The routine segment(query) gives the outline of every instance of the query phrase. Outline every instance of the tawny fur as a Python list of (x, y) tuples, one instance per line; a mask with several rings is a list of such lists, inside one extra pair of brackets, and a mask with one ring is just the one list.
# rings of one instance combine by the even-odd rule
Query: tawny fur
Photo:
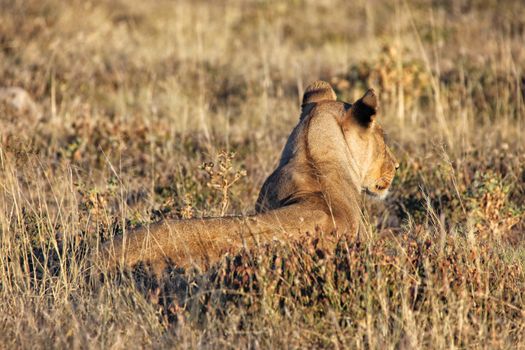
[(327, 82), (316, 81), (305, 90), (300, 121), (291, 134), (283, 150), (279, 164), (263, 185), (256, 206), (256, 214), (252, 216), (180, 220), (166, 220), (131, 232), (104, 245), (100, 260), (106, 268), (112, 269), (118, 266), (132, 266), (141, 261), (150, 264), (159, 272), (167, 262), (183, 267), (194, 265), (203, 266), (216, 262), (226, 250), (235, 250), (274, 240), (291, 241), (299, 239), (307, 232), (318, 230), (329, 232), (335, 230), (343, 234), (356, 235), (361, 227), (360, 193), (364, 191), (375, 196), (384, 197), (393, 179), (397, 163), (384, 140), (382, 129), (374, 120), (377, 106), (377, 98), (372, 89), (353, 105), (336, 100), (335, 92)]

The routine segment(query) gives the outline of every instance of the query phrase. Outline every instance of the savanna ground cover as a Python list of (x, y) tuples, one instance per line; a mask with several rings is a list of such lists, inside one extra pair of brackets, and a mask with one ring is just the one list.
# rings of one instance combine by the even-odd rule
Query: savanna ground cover
[[(525, 7), (521, 1), (308, 1), (118, 1), (0, 0), (0, 86), (25, 89), (14, 103), (9, 89), (0, 92), (0, 347), (5, 348), (371, 348), (525, 348), (525, 70)], [(267, 245), (251, 251), (225, 253), (222, 262), (209, 269), (185, 271), (174, 268), (158, 279), (144, 265), (125, 276), (90, 277), (92, 263), (86, 258), (103, 242), (127, 229), (166, 217), (183, 218), (250, 212), (262, 182), (276, 164), (286, 138), (297, 121), (302, 89), (316, 78), (331, 82), (340, 98), (351, 102), (369, 87), (377, 89), (381, 100), (380, 119), (401, 165), (389, 197), (383, 202), (367, 202), (368, 232), (356, 240), (333, 233), (312, 233), (300, 243)]]

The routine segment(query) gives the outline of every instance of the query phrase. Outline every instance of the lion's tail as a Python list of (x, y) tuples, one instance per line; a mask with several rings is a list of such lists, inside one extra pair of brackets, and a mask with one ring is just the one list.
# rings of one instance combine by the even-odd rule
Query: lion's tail
[(330, 222), (328, 214), (320, 210), (306, 210), (298, 204), (248, 217), (231, 217), (184, 220), (167, 220), (129, 232), (104, 244), (96, 259), (96, 264), (105, 271), (113, 270), (119, 267), (131, 267), (141, 262), (151, 265), (155, 271), (159, 272), (169, 263), (182, 267), (188, 267), (193, 265), (204, 266), (215, 263), (226, 250), (237, 250), (243, 247), (249, 247), (275, 239), (288, 241), (300, 236), (301, 233), (312, 232), (318, 227), (324, 230)]

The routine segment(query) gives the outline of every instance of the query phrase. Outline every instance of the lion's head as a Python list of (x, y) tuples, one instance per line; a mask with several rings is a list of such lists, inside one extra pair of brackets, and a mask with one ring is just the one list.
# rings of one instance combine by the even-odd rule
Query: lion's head
[(279, 165), (262, 187), (256, 206), (258, 212), (279, 208), (293, 203), (306, 202), (326, 203), (331, 215), (348, 218), (356, 215), (356, 204), (358, 192), (363, 192), (376, 198), (384, 198), (393, 180), (398, 163), (385, 142), (383, 130), (375, 118), (377, 110), (377, 97), (373, 90), (369, 90), (362, 98), (351, 104), (336, 100), (336, 94), (328, 82), (316, 81), (307, 87), (304, 94), (300, 121), (291, 134), (283, 151)]
[[(371, 196), (383, 199), (387, 194), (399, 164), (386, 143), (383, 130), (375, 118), (378, 104), (377, 97), (373, 90), (368, 90), (363, 97), (351, 104), (336, 101), (336, 95), (328, 83), (321, 81), (316, 81), (306, 89), (303, 99), (303, 113), (334, 115), (343, 133), (345, 143), (350, 155), (345, 159), (354, 175), (353, 180), (360, 190)], [(329, 124), (324, 120), (325, 127)], [(337, 149), (332, 144), (333, 151)], [(336, 142), (335, 138), (331, 141)]]

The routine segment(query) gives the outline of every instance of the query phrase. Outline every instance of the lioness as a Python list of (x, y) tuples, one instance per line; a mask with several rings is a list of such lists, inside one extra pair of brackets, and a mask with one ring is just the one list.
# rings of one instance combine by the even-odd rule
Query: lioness
[(317, 229), (327, 232), (335, 230), (344, 234), (357, 235), (361, 225), (361, 215), (359, 203), (361, 191), (381, 199), (385, 196), (392, 181), (398, 164), (384, 140), (382, 128), (375, 120), (377, 108), (377, 98), (373, 90), (368, 90), (364, 96), (353, 104), (336, 101), (336, 94), (327, 82), (317, 81), (307, 87), (304, 93), (300, 120), (288, 139), (276, 170), (265, 181), (256, 204), (256, 215), (245, 216), (183, 220), (168, 220), (135, 230), (104, 245), (102, 249), (102, 260), (110, 269), (119, 265), (131, 266), (141, 261), (151, 264), (156, 271), (160, 271), (168, 261), (184, 268), (193, 265), (207, 265), (217, 261), (225, 250), (252, 246), (258, 242), (268, 242), (274, 239), (288, 241), (300, 238), (307, 231), (312, 232)]

